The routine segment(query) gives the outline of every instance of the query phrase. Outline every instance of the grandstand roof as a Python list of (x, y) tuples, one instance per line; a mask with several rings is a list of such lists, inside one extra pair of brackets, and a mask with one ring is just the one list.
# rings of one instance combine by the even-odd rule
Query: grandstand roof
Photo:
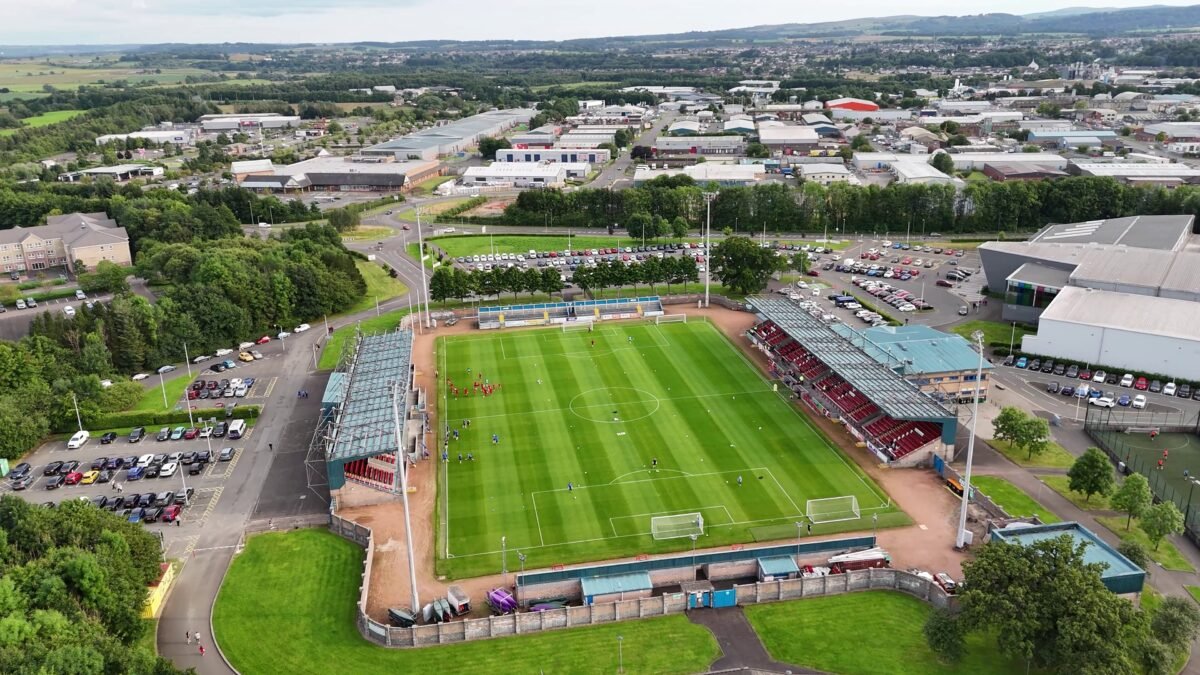
[[(878, 362), (890, 368), (901, 369), (902, 374), (915, 374), (974, 371), (979, 364), (979, 355), (967, 340), (957, 335), (945, 333), (924, 325), (884, 326), (856, 331), (844, 325), (834, 326), (838, 332), (851, 338)], [(982, 367), (986, 371), (994, 367), (985, 360)]]
[(770, 319), (794, 340), (818, 358), (882, 409), (887, 414), (897, 419), (936, 420), (954, 418), (953, 414), (888, 367), (880, 363), (826, 324), (811, 316), (796, 303), (788, 299), (764, 296), (753, 296), (747, 300), (754, 310)]
[[(397, 382), (407, 391), (411, 377), (411, 358), (413, 335), (412, 330), (397, 330), (392, 332), (363, 336), (357, 346), (354, 358), (345, 375), (340, 411), (335, 413), (334, 430), (327, 448), (327, 461), (344, 461), (397, 451), (392, 385)], [(405, 413), (402, 399), (400, 412), (402, 419)]]

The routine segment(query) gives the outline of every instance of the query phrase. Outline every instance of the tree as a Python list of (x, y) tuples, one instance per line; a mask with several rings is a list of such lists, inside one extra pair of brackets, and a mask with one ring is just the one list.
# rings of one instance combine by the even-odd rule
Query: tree
[(1039, 417), (1027, 416), (1017, 427), (1017, 438), (1015, 444), (1018, 448), (1026, 450), (1028, 459), (1032, 459), (1034, 455), (1043, 453), (1050, 445), (1050, 431), (1048, 421)]
[(506, 138), (499, 138), (485, 137), (479, 141), (479, 150), (483, 159), (490, 160), (495, 160), (497, 150), (510, 149), (512, 146), (510, 141)]
[(455, 284), (453, 271), (450, 266), (443, 265), (436, 268), (433, 272), (430, 282), (429, 293), (432, 300), (438, 302), (444, 302), (450, 298), (455, 296)]
[(1114, 509), (1127, 514), (1127, 531), (1131, 526), (1132, 518), (1142, 516), (1152, 504), (1153, 499), (1148, 481), (1145, 476), (1139, 473), (1133, 473), (1126, 477), (1119, 489), (1114, 493), (1110, 500), (1110, 504)]
[(1085, 494), (1085, 503), (1094, 494), (1108, 495), (1113, 490), (1115, 483), (1112, 467), (1106, 455), (1099, 448), (1089, 447), (1083, 455), (1076, 459), (1068, 472), (1070, 490)]
[(748, 238), (739, 236), (725, 238), (712, 249), (709, 262), (716, 276), (726, 286), (741, 295), (749, 295), (760, 291), (764, 288), (773, 273), (780, 270), (780, 258), (770, 249), (760, 247)]
[(686, 219), (682, 216), (676, 216), (671, 222), (671, 235), (678, 240), (682, 240), (688, 233), (690, 228)]
[(924, 626), (923, 630), (928, 646), (943, 662), (956, 663), (961, 660), (965, 652), (965, 639), (964, 624), (948, 611), (943, 609), (936, 609), (929, 616)]
[(1193, 600), (1186, 598), (1172, 596), (1166, 598), (1154, 613), (1150, 623), (1151, 632), (1156, 638), (1176, 651), (1188, 648), (1200, 627), (1200, 611)]
[(768, 148), (761, 143), (755, 142), (747, 145), (746, 153), (747, 157), (754, 158), (770, 158), (770, 152)]
[(1130, 657), (1142, 634), (1134, 628), (1144, 623), (1132, 604), (1108, 591), (1101, 580), (1102, 564), (1084, 562), (1086, 543), (1075, 544), (1068, 535), (1023, 544), (988, 543), (979, 550), (974, 560), (963, 563), (965, 589), (960, 595), (960, 619), (968, 631), (982, 630), (996, 635), (999, 651), (1008, 657), (1025, 659), (1033, 666), (1050, 672), (1093, 673), (1128, 673), (1137, 670)]
[(807, 252), (800, 252), (791, 256), (790, 263), (792, 268), (798, 271), (802, 275), (808, 273), (810, 262)]
[(1122, 541), (1117, 550), (1134, 564), (1143, 569), (1147, 569), (1150, 562), (1149, 554), (1141, 544), (1135, 541)]
[(345, 232), (356, 227), (360, 224), (360, 217), (357, 211), (344, 208), (338, 208), (326, 212), (329, 225), (333, 227), (339, 232)]
[(94, 272), (84, 273), (78, 275), (79, 288), (87, 293), (105, 293), (109, 292), (116, 293), (128, 291), (130, 287), (126, 280), (131, 271), (129, 268), (123, 267), (111, 261), (103, 260), (98, 263)]
[(1184, 517), (1172, 501), (1163, 501), (1150, 507), (1142, 516), (1140, 520), (1140, 527), (1148, 536), (1150, 540), (1154, 545), (1154, 549), (1158, 550), (1162, 540), (1165, 536), (1182, 533), (1184, 529)]
[(948, 153), (942, 152), (937, 152), (934, 156), (930, 163), (934, 168), (948, 175), (953, 175), (955, 169), (953, 159)]
[(999, 414), (993, 419), (993, 439), (1006, 442), (1014, 446), (1019, 434), (1019, 426), (1027, 417), (1026, 413), (1020, 409), (1013, 406), (1004, 406)]

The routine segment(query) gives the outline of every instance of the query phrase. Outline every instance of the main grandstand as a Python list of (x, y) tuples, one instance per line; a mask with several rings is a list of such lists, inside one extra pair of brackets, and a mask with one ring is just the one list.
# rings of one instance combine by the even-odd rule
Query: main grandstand
[(402, 480), (396, 466), (405, 459), (415, 461), (427, 455), (424, 443), (427, 421), (424, 391), (414, 388), (412, 361), (413, 331), (405, 329), (373, 335), (356, 335), (347, 356), (331, 376), (322, 398), (322, 414), (308, 456), (309, 484), (314, 485), (326, 476), (330, 491), (337, 491), (351, 482), (395, 495), (400, 492)]
[(807, 405), (832, 419), (840, 420), (852, 434), (885, 463), (911, 465), (928, 459), (932, 455), (952, 456), (958, 421), (953, 414), (890, 368), (788, 299), (757, 296), (749, 299), (749, 305), (764, 320), (749, 331), (749, 338), (772, 359), (773, 372)]

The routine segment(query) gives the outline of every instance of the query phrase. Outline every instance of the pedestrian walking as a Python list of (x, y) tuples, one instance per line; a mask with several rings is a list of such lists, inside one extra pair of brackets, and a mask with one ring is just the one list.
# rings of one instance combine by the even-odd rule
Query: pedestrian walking
[(181, 525), (181, 516), (177, 516), (175, 519), (175, 525), (178, 527), (182, 526)]
[(627, 342), (631, 344), (633, 340), (633, 336), (631, 335), (629, 336), (627, 336)]
[(1157, 468), (1161, 471), (1163, 469), (1164, 461), (1160, 459), (1161, 460), (1158, 460)]
[(201, 633), (198, 631), (194, 633), (197, 644), (201, 644)]
[(269, 448), (270, 449), (268, 450), (273, 452), (273, 442), (269, 442), (268, 444)]
[(193, 637), (190, 631), (186, 631), (187, 644), (191, 646)]
[(203, 645), (199, 645), (199, 652), (201, 656), (204, 656), (206, 652), (205, 648)]
[(443, 463), (447, 463), (448, 461), (448, 452), (444, 450), (442, 454), (442, 459)]

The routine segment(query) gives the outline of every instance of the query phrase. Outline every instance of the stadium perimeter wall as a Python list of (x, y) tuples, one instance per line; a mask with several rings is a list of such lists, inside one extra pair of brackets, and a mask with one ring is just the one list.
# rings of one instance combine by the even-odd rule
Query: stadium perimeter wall
[[(330, 513), (328, 527), (333, 532), (364, 547), (364, 571), (356, 615), (356, 627), (364, 638), (380, 646), (402, 648), (430, 646), (672, 614), (686, 611), (687, 596), (682, 592), (538, 612), (531, 612), (402, 628), (392, 627), (371, 619), (366, 612), (372, 558), (373, 532), (370, 528)], [(921, 599), (936, 607), (949, 608), (955, 600), (935, 584), (910, 573), (891, 569), (870, 569), (807, 579), (792, 579), (735, 586), (736, 602), (741, 605), (837, 594), (865, 590), (897, 590)], [(742, 563), (723, 562), (710, 565), (710, 571), (733, 574)], [(777, 546), (736, 552), (758, 556)], [(795, 551), (795, 545), (785, 548)], [(673, 573), (677, 570), (659, 570)]]

